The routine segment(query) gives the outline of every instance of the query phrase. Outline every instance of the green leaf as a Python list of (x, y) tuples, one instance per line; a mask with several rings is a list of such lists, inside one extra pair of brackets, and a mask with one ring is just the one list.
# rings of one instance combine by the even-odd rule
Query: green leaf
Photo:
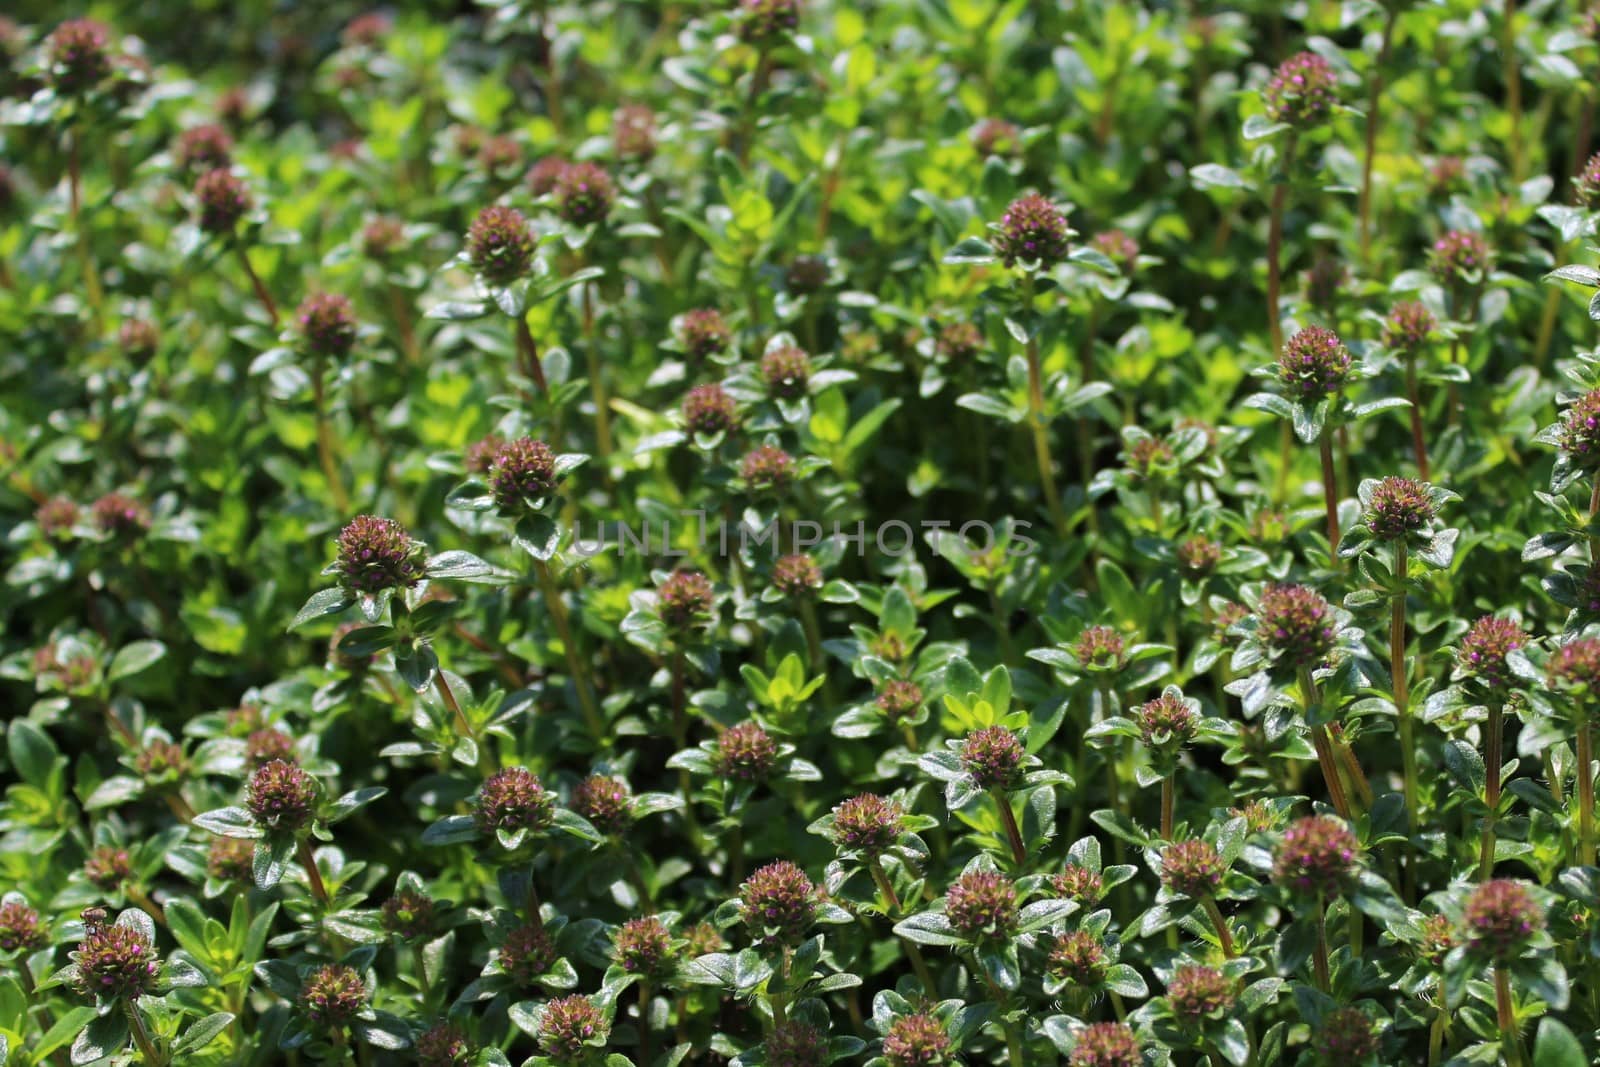
[(7, 729), (7, 757), (19, 778), (43, 792), (48, 792), (48, 782), (59, 755), (54, 742), (42, 728), (27, 719), (13, 719)]
[(1230, 168), (1214, 163), (1204, 163), (1191, 168), (1189, 172), (1193, 184), (1198, 188), (1231, 188), (1242, 189), (1248, 187), (1248, 183), (1238, 174)]
[(166, 646), (159, 641), (136, 641), (120, 649), (108, 667), (106, 676), (108, 682), (113, 682), (139, 674), (151, 667), (166, 655)]
[(431, 579), (445, 579), (471, 581), (478, 581), (493, 575), (494, 571), (492, 566), (472, 553), (457, 550), (438, 554), (428, 559), (426, 566), (426, 574)]
[(471, 815), (451, 815), (436, 821), (423, 832), (420, 839), (423, 845), (438, 846), (462, 843), (476, 839), (481, 834), (474, 819)]
[(1556, 280), (1573, 281), (1594, 288), (1600, 288), (1600, 270), (1590, 267), (1579, 265), (1564, 265), (1543, 275), (1545, 281)]
[(1569, 1028), (1554, 1018), (1546, 1017), (1540, 1021), (1533, 1053), (1533, 1067), (1587, 1067), (1589, 1062), (1579, 1041)]
[(122, 1011), (115, 1009), (96, 1017), (78, 1035), (71, 1048), (71, 1062), (74, 1066), (89, 1064), (121, 1052), (128, 1044), (131, 1034), (128, 1020)]
[(469, 321), (482, 318), (489, 314), (490, 305), (482, 300), (472, 302), (445, 302), (434, 306), (425, 313), (425, 318), (446, 321)]
[(306, 623), (319, 618), (342, 613), (355, 603), (355, 596), (341, 588), (335, 587), (317, 592), (308, 599), (289, 625), (288, 630), (293, 631)]
[(966, 237), (948, 250), (943, 257), (942, 262), (951, 265), (969, 264), (976, 265), (994, 263), (998, 257), (990, 242), (978, 237)]
[(942, 946), (960, 945), (964, 943), (963, 939), (955, 933), (948, 919), (942, 912), (924, 912), (912, 916), (895, 925), (894, 933), (898, 936), (919, 944)]
[(231, 1012), (219, 1012), (207, 1016), (197, 1021), (184, 1031), (172, 1048), (173, 1055), (196, 1052), (208, 1045), (228, 1027), (235, 1017)]
[(194, 818), (193, 825), (221, 836), (249, 839), (261, 838), (264, 833), (247, 810), (241, 807), (234, 806), (204, 812)]

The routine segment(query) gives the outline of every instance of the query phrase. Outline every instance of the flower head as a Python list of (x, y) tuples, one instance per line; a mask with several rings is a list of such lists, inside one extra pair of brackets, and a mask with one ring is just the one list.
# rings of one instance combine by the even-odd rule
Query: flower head
[(1572, 464), (1585, 469), (1600, 467), (1600, 388), (1588, 392), (1572, 402), (1562, 417), (1558, 439), (1560, 448)]
[(647, 978), (659, 979), (670, 975), (676, 965), (672, 950), (670, 931), (658, 917), (651, 916), (627, 920), (613, 938), (613, 957), (623, 971)]
[(984, 349), (984, 336), (976, 325), (968, 321), (956, 321), (944, 325), (940, 330), (935, 341), (935, 351), (940, 358), (954, 362), (967, 362), (976, 358)]
[(577, 226), (586, 226), (603, 222), (609, 214), (616, 199), (615, 185), (609, 174), (600, 166), (592, 162), (579, 162), (564, 167), (557, 177), (552, 191), (558, 213), (568, 223)]
[(1553, 686), (1568, 688), (1585, 687), (1591, 694), (1600, 693), (1600, 638), (1578, 638), (1562, 645), (1553, 652), (1547, 665), (1547, 676)]
[(338, 538), (336, 569), (341, 585), (352, 593), (365, 594), (412, 587), (421, 582), (424, 572), (424, 547), (413, 540), (396, 520), (368, 515), (359, 515), (343, 528)]
[(1177, 460), (1175, 451), (1169, 441), (1146, 434), (1138, 437), (1127, 450), (1127, 466), (1134, 480), (1142, 482), (1162, 480), (1175, 472)]
[(1123, 275), (1132, 275), (1136, 268), (1140, 250), (1137, 240), (1120, 230), (1110, 230), (1097, 233), (1091, 240), (1091, 246), (1112, 262)]
[(1105, 948), (1099, 938), (1084, 930), (1071, 930), (1058, 937), (1049, 952), (1046, 965), (1049, 975), (1076, 985), (1093, 986), (1104, 980), (1109, 965)]
[(463, 1030), (449, 1022), (439, 1022), (418, 1036), (415, 1043), (415, 1049), (420, 1067), (466, 1067), (476, 1056), (478, 1049), (469, 1039)]
[(991, 789), (1012, 790), (1021, 784), (1025, 751), (1020, 739), (1009, 729), (997, 725), (982, 728), (968, 735), (961, 746), (959, 754), (962, 765), (978, 787), (987, 790)]
[(477, 162), (479, 167), (486, 175), (493, 176), (502, 175), (519, 167), (523, 158), (522, 147), (512, 136), (498, 135), (485, 138), (477, 151)]
[(945, 910), (948, 921), (957, 932), (971, 940), (993, 940), (1005, 938), (1015, 930), (1018, 918), (1017, 892), (1011, 881), (998, 873), (978, 870), (963, 873), (948, 889), (945, 898)]
[(1262, 91), (1268, 118), (1273, 122), (1304, 128), (1319, 124), (1327, 119), (1338, 101), (1338, 76), (1325, 58), (1310, 52), (1302, 52), (1283, 61)]
[(297, 764), (284, 760), (273, 760), (258, 768), (249, 780), (245, 805), (258, 825), (269, 830), (295, 831), (305, 827), (310, 820), (317, 793), (316, 781)]
[(1330, 315), (1336, 308), (1338, 301), (1348, 288), (1351, 280), (1347, 265), (1333, 254), (1319, 253), (1313, 261), (1311, 268), (1303, 274), (1305, 299), (1310, 306)]
[(739, 892), (741, 918), (760, 939), (771, 943), (792, 945), (799, 943), (815, 920), (819, 903), (819, 890), (798, 866), (787, 861), (778, 861), (757, 869), (741, 886)]
[(38, 911), (18, 902), (0, 903), (0, 952), (31, 952), (43, 947), (49, 940)]
[(715, 594), (712, 585), (704, 575), (696, 571), (676, 571), (663, 580), (657, 591), (658, 612), (663, 622), (673, 631), (682, 632), (708, 621), (715, 604)]
[(118, 492), (111, 492), (97, 499), (91, 506), (91, 513), (96, 529), (116, 539), (133, 539), (148, 530), (151, 523), (151, 514), (144, 504), (131, 496)]
[(1181, 746), (1193, 738), (1200, 724), (1190, 703), (1175, 693), (1163, 692), (1160, 696), (1142, 705), (1135, 716), (1142, 740), (1148, 746)]
[(1374, 486), (1367, 504), (1365, 519), (1374, 536), (1383, 541), (1399, 541), (1411, 534), (1425, 530), (1435, 517), (1436, 509), (1426, 484), (1412, 479), (1391, 476), (1382, 479)]
[(1436, 240), (1429, 251), (1428, 264), (1430, 272), (1443, 283), (1450, 285), (1474, 285), (1480, 283), (1492, 266), (1493, 256), (1482, 235), (1472, 231), (1453, 230), (1447, 232)]
[(1105, 669), (1120, 669), (1125, 663), (1125, 642), (1120, 633), (1110, 626), (1090, 626), (1082, 630), (1073, 646), (1073, 653), (1078, 662), (1085, 667)]
[(742, 459), (740, 465), (740, 476), (754, 491), (771, 491), (783, 489), (791, 483), (793, 476), (794, 461), (792, 456), (782, 449), (772, 445), (761, 445), (747, 453)]
[(229, 166), (234, 142), (232, 137), (224, 127), (218, 124), (208, 123), (187, 129), (179, 136), (174, 156), (178, 168), (189, 174), (197, 174)]
[(1261, 594), (1258, 605), (1259, 633), (1280, 666), (1297, 669), (1318, 666), (1334, 648), (1336, 634), (1331, 605), (1315, 591), (1300, 585), (1273, 584), (1266, 587)]
[(61, 23), (51, 34), (48, 43), (51, 72), (55, 88), (63, 95), (82, 93), (99, 85), (112, 71), (112, 59), (109, 46), (109, 29), (105, 24), (91, 19), (73, 19)]
[(730, 431), (738, 426), (737, 408), (734, 400), (726, 392), (720, 384), (711, 383), (692, 387), (683, 402), (682, 413), (686, 428), (693, 434), (713, 435)]
[(1408, 356), (1414, 356), (1431, 342), (1438, 329), (1437, 318), (1427, 306), (1419, 302), (1402, 302), (1393, 306), (1385, 319), (1382, 334), (1382, 343), (1386, 349)]
[(47, 500), (38, 507), (35, 514), (35, 521), (44, 536), (53, 540), (65, 540), (69, 538), (80, 517), (80, 508), (69, 498), (58, 496)]
[(253, 879), (253, 860), (255, 848), (254, 842), (248, 839), (225, 837), (216, 837), (208, 848), (206, 865), (208, 876), (226, 882), (249, 884)]
[(430, 935), (433, 931), (436, 907), (435, 902), (425, 894), (411, 889), (399, 888), (394, 894), (383, 902), (380, 909), (380, 922), (385, 931), (407, 941), (417, 941)]
[(295, 313), (296, 324), (307, 351), (319, 357), (337, 358), (347, 355), (357, 339), (357, 326), (353, 309), (348, 298), (340, 294), (317, 293), (305, 298)]
[(1174, 1014), (1191, 1023), (1208, 1016), (1214, 1017), (1230, 1010), (1236, 1001), (1235, 983), (1218, 970), (1205, 966), (1185, 965), (1176, 969), (1169, 983), (1167, 994), (1169, 1004)]
[(1220, 885), (1228, 866), (1214, 846), (1202, 840), (1192, 839), (1173, 843), (1165, 848), (1161, 856), (1161, 878), (1164, 885), (1174, 893), (1195, 899), (1209, 898)]
[(148, 360), (156, 353), (161, 339), (159, 330), (154, 323), (146, 319), (130, 318), (122, 321), (118, 330), (118, 344), (125, 357), (134, 363), (139, 364)]
[(1442, 967), (1448, 954), (1457, 944), (1449, 918), (1443, 915), (1430, 915), (1421, 922), (1422, 936), (1417, 948), (1417, 954), (1423, 961), (1434, 967)]
[(810, 375), (810, 357), (801, 349), (792, 345), (779, 345), (765, 351), (760, 362), (760, 373), (771, 396), (778, 399), (798, 399), (805, 396)]
[(832, 271), (829, 261), (821, 255), (802, 254), (794, 257), (786, 272), (785, 283), (790, 292), (803, 295), (819, 292), (828, 284)]
[(1581, 205), (1592, 208), (1600, 201), (1600, 153), (1596, 153), (1589, 158), (1579, 173), (1572, 179), (1574, 195)]
[(630, 104), (618, 108), (612, 115), (612, 141), (614, 153), (619, 160), (630, 161), (644, 161), (652, 157), (656, 150), (656, 120), (654, 112), (646, 105)]
[(698, 360), (721, 354), (727, 350), (732, 341), (732, 333), (719, 310), (712, 308), (698, 308), (684, 313), (679, 320), (677, 328), (679, 342), (690, 356)]
[(127, 850), (113, 846), (97, 846), (89, 854), (83, 868), (86, 877), (100, 889), (111, 891), (133, 876), (131, 858)]
[(1316, 402), (1338, 391), (1349, 378), (1352, 362), (1351, 354), (1334, 331), (1318, 326), (1310, 326), (1299, 331), (1286, 342), (1278, 357), (1278, 374), (1285, 393), (1295, 399)]
[(1000, 118), (990, 117), (980, 121), (971, 131), (971, 140), (974, 148), (983, 158), (998, 157), (1004, 159), (1019, 156), (1021, 149), (1021, 131), (1015, 124)]
[(587, 1049), (607, 1039), (609, 1028), (600, 1010), (587, 996), (573, 995), (553, 1000), (548, 1003), (540, 1020), (538, 1040), (540, 1048), (545, 1054), (558, 1062), (575, 1062), (586, 1053)]
[(572, 792), (571, 808), (602, 832), (609, 835), (621, 835), (633, 824), (632, 799), (626, 783), (619, 778), (594, 775), (583, 780)]
[(1463, 909), (1464, 936), (1471, 951), (1498, 961), (1507, 961), (1520, 955), (1545, 924), (1543, 910), (1525, 883), (1510, 879), (1497, 879), (1481, 883), (1469, 896)]
[(1058, 897), (1076, 902), (1084, 911), (1091, 910), (1103, 897), (1105, 891), (1101, 874), (1091, 868), (1070, 862), (1062, 871), (1051, 878), (1052, 887)]
[(1187, 576), (1194, 578), (1204, 577), (1212, 573), (1222, 561), (1222, 546), (1204, 535), (1196, 535), (1186, 539), (1177, 546), (1176, 554), (1180, 570)]
[(898, 803), (878, 795), (868, 793), (856, 796), (841, 803), (833, 809), (832, 838), (840, 850), (860, 852), (870, 857), (881, 855), (898, 841), (903, 831), (905, 811)]
[(555, 802), (553, 796), (533, 773), (522, 767), (514, 766), (493, 773), (481, 787), (474, 814), (478, 826), (483, 832), (527, 830), (536, 831), (546, 828), (553, 819)]
[(769, 1067), (823, 1067), (828, 1061), (828, 1043), (826, 1035), (819, 1028), (801, 1021), (791, 1020), (775, 1025), (764, 1046), (765, 1062)]
[(136, 759), (136, 769), (142, 778), (148, 782), (168, 778), (180, 778), (188, 773), (189, 761), (181, 743), (157, 739), (146, 744)]
[(802, 0), (739, 0), (737, 7), (737, 32), (740, 39), (761, 48), (772, 47), (784, 40), (798, 28)]
[(135, 998), (153, 992), (160, 965), (154, 946), (148, 937), (133, 925), (116, 924), (88, 926), (83, 939), (71, 956), (79, 970), (73, 984), (81, 995), (105, 998)]
[(533, 261), (535, 241), (526, 218), (515, 209), (500, 205), (493, 205), (481, 211), (470, 226), (466, 239), (466, 252), (469, 263), (486, 283), (496, 286), (507, 286), (526, 275)]
[(896, 723), (913, 714), (922, 706), (924, 694), (920, 686), (913, 681), (896, 679), (886, 682), (876, 696), (875, 704), (891, 721)]
[(514, 927), (507, 932), (498, 952), (500, 970), (522, 988), (531, 988), (538, 978), (548, 972), (558, 957), (557, 949), (549, 934), (540, 926), (529, 923)]
[(561, 174), (570, 165), (567, 160), (554, 156), (547, 156), (540, 159), (530, 167), (525, 179), (531, 193), (536, 197), (542, 197), (552, 193)]
[(1295, 821), (1284, 831), (1274, 858), (1273, 877), (1278, 883), (1299, 893), (1329, 900), (1341, 896), (1353, 882), (1359, 866), (1360, 847), (1355, 837), (1342, 821), (1329, 816), (1310, 816)]
[(363, 228), (361, 238), (361, 248), (364, 255), (373, 260), (378, 261), (386, 260), (400, 250), (405, 241), (405, 226), (401, 220), (392, 216), (383, 215), (369, 219)]
[(823, 586), (823, 574), (815, 559), (808, 554), (800, 553), (783, 556), (774, 562), (771, 579), (772, 585), (785, 596), (794, 599), (809, 599)]
[(1341, 1065), (1361, 1063), (1374, 1055), (1378, 1048), (1378, 1038), (1371, 1019), (1358, 1008), (1344, 1007), (1332, 1011), (1325, 1015), (1313, 1038), (1313, 1044), (1317, 1052), (1330, 1064)]
[(1143, 1060), (1142, 1048), (1136, 1035), (1130, 1027), (1121, 1023), (1102, 1022), (1089, 1024), (1080, 1033), (1067, 1061), (1070, 1067), (1141, 1067)]
[(1042, 269), (1048, 269), (1066, 258), (1071, 231), (1063, 212), (1047, 198), (1038, 194), (1029, 194), (1011, 202), (1000, 220), (994, 244), (1006, 266), (1013, 266), (1019, 263), (1036, 264)]
[(276, 728), (266, 727), (251, 732), (245, 740), (246, 762), (254, 768), (276, 760), (296, 763), (296, 743), (294, 738), (286, 732)]
[(1484, 686), (1493, 692), (1504, 692), (1512, 683), (1512, 674), (1506, 660), (1509, 653), (1527, 644), (1530, 636), (1513, 620), (1487, 614), (1476, 621), (1463, 639), (1457, 655), (1457, 666), (1465, 673), (1474, 677)]
[(542, 441), (524, 437), (503, 444), (495, 453), (489, 471), (489, 483), (494, 500), (501, 513), (510, 516), (542, 505), (556, 490), (558, 479), (555, 453)]
[(303, 982), (298, 999), (300, 1008), (308, 1020), (314, 1024), (329, 1029), (335, 1029), (351, 1021), (365, 1006), (368, 992), (357, 970), (345, 965), (331, 964), (317, 968)]
[(199, 209), (199, 226), (206, 233), (217, 236), (231, 235), (242, 218), (251, 210), (252, 200), (245, 183), (228, 169), (219, 167), (202, 174), (194, 186), (194, 196)]
[(732, 781), (754, 782), (762, 780), (772, 773), (777, 757), (777, 746), (768, 734), (755, 722), (745, 722), (725, 730), (717, 740), (713, 766), (719, 776)]

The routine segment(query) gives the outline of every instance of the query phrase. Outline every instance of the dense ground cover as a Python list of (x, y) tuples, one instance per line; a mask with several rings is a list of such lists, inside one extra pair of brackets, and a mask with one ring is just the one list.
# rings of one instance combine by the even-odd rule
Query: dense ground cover
[(1600, 394), (1591, 146), (1600, 17), (1563, 3), (986, 3), (979, 0), (575, 4), (488, 0), (480, 6), (112, 5), (74, 18), (28, 3), (0, 24), (0, 567), (0, 703), (7, 711), (0, 855), (0, 1064), (750, 1064), (1484, 1064), (1576, 1067), (1596, 1061), (1600, 976), (1592, 718), (1600, 706)]

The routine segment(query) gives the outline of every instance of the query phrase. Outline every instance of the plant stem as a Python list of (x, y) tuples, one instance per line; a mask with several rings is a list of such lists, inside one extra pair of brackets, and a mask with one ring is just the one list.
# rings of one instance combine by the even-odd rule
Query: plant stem
[(533, 867), (530, 863), (528, 875), (528, 884), (525, 908), (530, 924), (542, 931), (544, 926), (540, 899), (535, 884)]
[(1175, 784), (1173, 774), (1162, 778), (1161, 789), (1160, 833), (1162, 839), (1166, 841), (1173, 840), (1175, 808)]
[(1389, 59), (1399, 8), (1392, 5), (1387, 12), (1380, 49), (1374, 65), (1368, 99), (1362, 181), (1359, 197), (1360, 252), (1363, 263), (1368, 262), (1370, 256), (1372, 177), (1376, 152), (1385, 68)]
[(130, 1000), (125, 1000), (123, 1005), (131, 1028), (134, 1040), (145, 1063), (150, 1067), (165, 1067), (169, 1060), (158, 1052), (141, 1014), (135, 1003)]
[(1212, 896), (1208, 895), (1201, 899), (1203, 907), (1216, 930), (1221, 948), (1227, 958), (1232, 959), (1237, 955), (1231, 933), (1217, 903)]
[(98, 334), (104, 298), (101, 283), (93, 257), (90, 236), (82, 218), (81, 167), (81, 151), (80, 140), (75, 126), (69, 128), (67, 133), (69, 149), (69, 189), (71, 217), (85, 290), (94, 330)]
[(1329, 738), (1335, 752), (1348, 778), (1348, 785), (1353, 787), (1361, 804), (1370, 811), (1374, 801), (1374, 792), (1348, 740), (1339, 724), (1333, 724), (1329, 729)]
[[(1404, 587), (1408, 568), (1407, 547), (1404, 539), (1397, 539), (1393, 548), (1393, 574), (1402, 587), (1391, 599), (1390, 640), (1390, 662), (1394, 701), (1397, 715), (1403, 772), (1403, 791), (1410, 835), (1414, 839), (1418, 831), (1419, 820), (1415, 726), (1409, 705), (1408, 670), (1406, 659), (1406, 595)], [(1407, 841), (1407, 886), (1415, 887), (1413, 841)]]
[(574, 642), (565, 605), (557, 588), (547, 562), (535, 559), (534, 563), (545, 599), (546, 607), (557, 630), (574, 683), (588, 729), (597, 745), (603, 746), (606, 740), (604, 721), (601, 715), (583, 663)]
[(250, 261), (246, 247), (242, 244), (234, 244), (238, 258), (258, 300), (268, 314), (273, 328), (279, 329), (281, 322), (277, 307), (269, 292)]
[(1494, 976), (1498, 1026), (1507, 1067), (1522, 1067), (1525, 1063), (1517, 1032), (1509, 972), (1504, 962), (1498, 960), (1494, 966)]
[(1011, 806), (1009, 794), (1004, 789), (996, 788), (991, 790), (991, 795), (995, 803), (1010, 844), (1013, 860), (1019, 869), (1025, 864), (1027, 855), (1020, 829)]
[[(1330, 797), (1330, 802), (1338, 814), (1347, 821), (1352, 821), (1350, 805), (1341, 779), (1332, 744), (1325, 726), (1320, 723), (1309, 725), (1312, 740)], [(1300, 668), (1299, 676), (1304, 712), (1309, 720), (1317, 701), (1315, 684), (1309, 668)]]
[(1414, 451), (1420, 478), (1424, 481), (1430, 480), (1430, 468), (1426, 440), (1423, 429), (1420, 395), (1416, 371), (1415, 358), (1414, 354), (1408, 354), (1405, 361), (1406, 365), (1405, 373), (1407, 396), (1410, 403), (1409, 414)]
[(1267, 287), (1269, 336), (1272, 357), (1276, 358), (1283, 345), (1280, 302), (1281, 292), (1281, 258), (1283, 231), (1283, 218), (1289, 191), (1288, 173), (1294, 161), (1297, 138), (1292, 131), (1287, 138), (1281, 160), (1284, 170), (1283, 179), (1275, 184), (1269, 210), (1269, 231), (1267, 249)]
[(1314, 914), (1315, 934), (1313, 961), (1315, 980), (1318, 989), (1326, 995), (1330, 992), (1331, 982), (1329, 968), (1325, 915), (1326, 904), (1319, 892), (1316, 902)]
[(1326, 516), (1327, 534), (1333, 559), (1338, 559), (1337, 552), (1340, 536), (1338, 509), (1338, 492), (1336, 484), (1330, 432), (1325, 426), (1320, 437), (1319, 446)]
[(639, 1006), (638, 1010), (639, 1016), (637, 1027), (639, 1063), (648, 1066), (651, 1056), (651, 1038), (649, 1018), (650, 1003), (652, 994), (649, 981), (642, 981), (639, 986), (638, 1002)]
[(524, 371), (535, 383), (542, 395), (548, 397), (549, 391), (548, 383), (542, 367), (542, 361), (535, 341), (524, 316), (515, 317), (515, 338), (520, 363)]
[(341, 515), (348, 514), (350, 506), (348, 496), (334, 456), (334, 447), (328, 414), (325, 381), (325, 361), (319, 359), (312, 376), (315, 415), (317, 448), (321, 467), (336, 508)]
[[(1044, 408), (1043, 378), (1037, 331), (1031, 329), (1025, 345), (1028, 379), (1029, 419), (1041, 489), (1051, 521), (1058, 534), (1065, 534), (1066, 528), (1054, 475)], [(1035, 279), (1030, 272), (1022, 277), (1023, 308), (1031, 313), (1034, 307)]]
[(1521, 182), (1526, 170), (1523, 150), (1522, 127), (1522, 111), (1519, 57), (1517, 53), (1515, 31), (1516, 0), (1504, 0), (1502, 19), (1502, 36), (1501, 45), (1506, 97), (1506, 106), (1510, 121), (1510, 170), (1514, 182)]
[(422, 361), (422, 356), (416, 335), (415, 325), (410, 309), (400, 288), (391, 283), (386, 285), (389, 296), (394, 322), (399, 335), (402, 352), (409, 366), (419, 366)]
[(325, 907), (329, 902), (329, 895), (316, 864), (315, 858), (308, 843), (304, 838), (298, 842), (297, 851), (299, 861), (306, 874), (314, 896)]
[(609, 420), (608, 400), (602, 376), (602, 367), (596, 337), (593, 282), (584, 282), (582, 286), (582, 328), (595, 414), (596, 448), (605, 476), (609, 480), (609, 459), (612, 449), (612, 441)]
[(1024, 1058), (1023, 1047), (1020, 1030), (1014, 1020), (1008, 1018), (1002, 1023), (1007, 1043), (1008, 1057), (1007, 1063), (1012, 1067), (1019, 1067), (1026, 1062)]
[(1596, 845), (1594, 815), (1595, 806), (1591, 726), (1586, 713), (1578, 725), (1575, 748), (1576, 766), (1575, 790), (1579, 809), (1579, 863), (1584, 866), (1594, 866), (1596, 861)]
[[(874, 882), (884, 899), (891, 916), (898, 919), (903, 909), (890, 881), (878, 858), (874, 856), (868, 860), (869, 871)], [(901, 942), (905, 949), (914, 971), (926, 994), (931, 997), (935, 996), (938, 987), (917, 943), (902, 937)]]
[(997, 583), (990, 584), (988, 590), (992, 618), (1002, 662), (1013, 668), (1017, 665), (1015, 650), (1009, 630), (1009, 619), (999, 595)]
[(1489, 706), (1485, 743), (1485, 801), (1488, 811), (1485, 818), (1480, 855), (1479, 880), (1488, 880), (1492, 875), (1495, 859), (1495, 825), (1498, 805), (1501, 793), (1501, 778), (1503, 755), (1503, 703), (1497, 700)]

